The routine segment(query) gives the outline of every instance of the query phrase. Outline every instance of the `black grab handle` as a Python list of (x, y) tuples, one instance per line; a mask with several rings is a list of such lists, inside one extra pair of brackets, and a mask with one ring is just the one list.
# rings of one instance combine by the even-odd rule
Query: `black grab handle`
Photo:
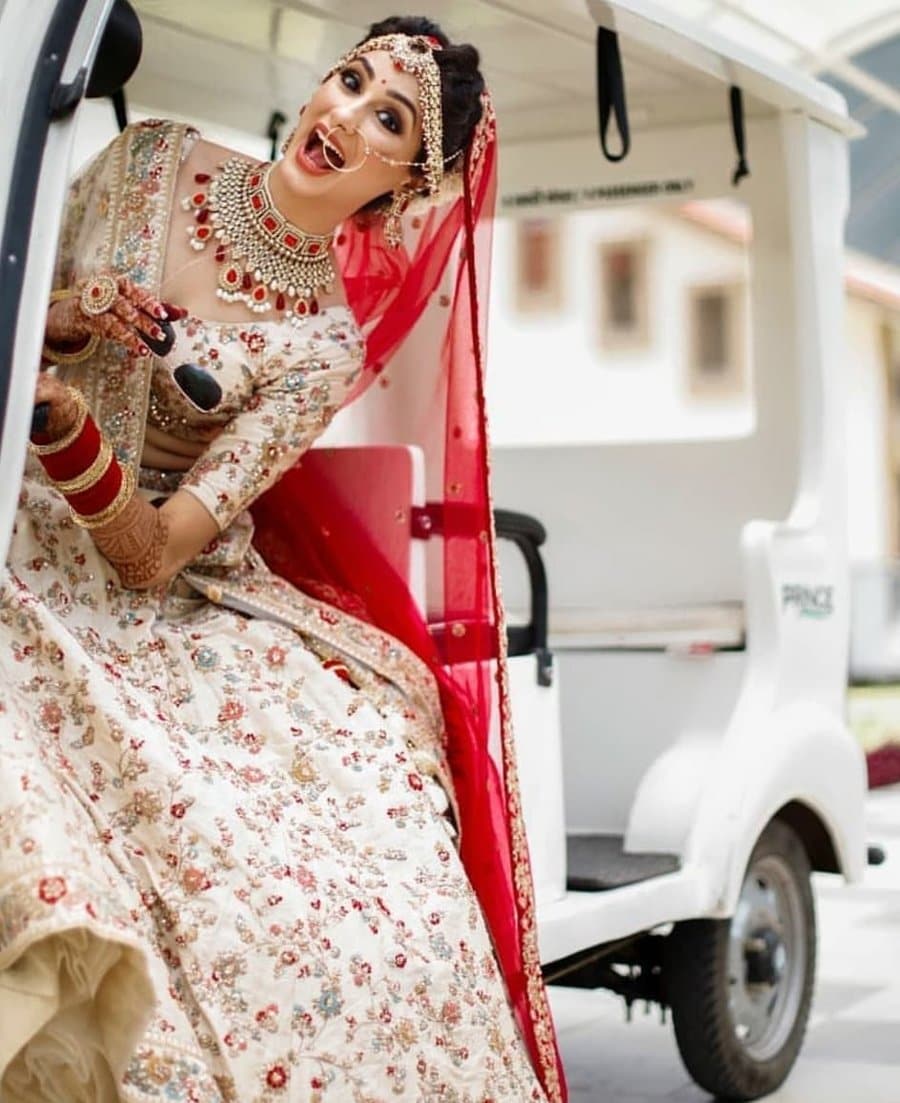
[(504, 509), (494, 509), (494, 520), (497, 537), (514, 543), (523, 555), (528, 570), (531, 598), (530, 622), (526, 625), (507, 627), (508, 655), (513, 656), (535, 653), (537, 660), (537, 684), (551, 686), (553, 674), (552, 654), (548, 648), (548, 588), (545, 568), (539, 549), (546, 539), (546, 529), (536, 518), (526, 514)]
[[(621, 162), (629, 153), (631, 142), (623, 73), (617, 33), (598, 26), (596, 42), (597, 91), (600, 145), (606, 158), (611, 162)], [(621, 140), (621, 150), (617, 153), (610, 152), (608, 132), (611, 117), (615, 121)]]

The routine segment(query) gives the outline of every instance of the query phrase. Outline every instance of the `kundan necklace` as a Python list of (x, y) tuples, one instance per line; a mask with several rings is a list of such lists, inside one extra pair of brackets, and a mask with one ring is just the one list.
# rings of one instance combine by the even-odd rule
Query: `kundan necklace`
[(318, 313), (317, 293), (334, 289), (335, 273), (330, 252), (334, 234), (316, 235), (303, 231), (286, 220), (276, 208), (267, 183), (273, 164), (258, 164), (233, 156), (222, 166), (218, 174), (196, 173), (193, 179), (198, 188), (181, 202), (184, 209), (196, 212), (188, 231), (193, 249), (204, 250), (210, 242), (215, 242), (215, 259), (218, 266), (217, 295), (227, 302), (242, 301), (255, 312), (287, 311), (288, 320), (298, 323), (305, 315)]

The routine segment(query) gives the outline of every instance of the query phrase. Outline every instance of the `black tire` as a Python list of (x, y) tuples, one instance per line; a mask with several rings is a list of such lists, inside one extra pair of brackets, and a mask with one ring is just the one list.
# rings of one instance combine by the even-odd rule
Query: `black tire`
[[(816, 922), (808, 855), (794, 830), (776, 820), (765, 829), (751, 855), (737, 912), (731, 920), (696, 920), (677, 923), (666, 942), (664, 981), (681, 1058), (694, 1081), (722, 1101), (752, 1101), (776, 1090), (787, 1077), (799, 1052), (807, 1025), (814, 987), (816, 956)], [(765, 922), (747, 931), (747, 923), (760, 923), (754, 900), (777, 899), (776, 892), (785, 894), (782, 914), (789, 917), (782, 927), (797, 951), (772, 949)], [(772, 998), (776, 961), (786, 961), (778, 999)], [(769, 1017), (764, 1010), (769, 1002), (776, 1010)], [(740, 1010), (746, 1011), (747, 1019), (738, 1026)], [(761, 1034), (751, 1045), (754, 1025)]]

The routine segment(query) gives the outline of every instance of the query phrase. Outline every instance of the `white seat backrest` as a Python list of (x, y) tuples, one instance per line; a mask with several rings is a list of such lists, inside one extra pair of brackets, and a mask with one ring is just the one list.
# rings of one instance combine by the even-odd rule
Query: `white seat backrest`
[[(787, 515), (793, 498), (796, 462), (781, 450), (767, 449), (760, 438), (675, 443), (495, 449), (492, 459), (494, 504), (535, 515), (547, 529), (547, 542), (542, 551), (547, 567), (552, 627), (555, 610), (637, 611), (665, 607), (742, 601), (741, 533), (747, 522), (759, 518), (781, 519)], [(510, 608), (528, 607), (521, 572), (504, 571), (504, 596)]]

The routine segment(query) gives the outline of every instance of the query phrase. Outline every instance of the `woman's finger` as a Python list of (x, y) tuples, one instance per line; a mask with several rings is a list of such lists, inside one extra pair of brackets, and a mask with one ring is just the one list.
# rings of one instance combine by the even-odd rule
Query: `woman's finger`
[(122, 344), (131, 355), (140, 357), (149, 355), (150, 350), (131, 326), (127, 325), (110, 312), (98, 317), (97, 330), (104, 338), (116, 341)]
[[(144, 321), (138, 328), (139, 335), (143, 337), (144, 341), (155, 355), (161, 358), (168, 356), (174, 346), (176, 338), (175, 331), (171, 322), (165, 321), (155, 323), (145, 315), (143, 315)], [(159, 333), (163, 335), (160, 337), (155, 335)]]
[(139, 287), (126, 277), (121, 277), (119, 281), (120, 292), (136, 306), (145, 313), (156, 319), (165, 320), (167, 316), (164, 305), (143, 289)]
[(126, 296), (120, 296), (110, 309), (110, 313), (117, 317), (122, 321), (130, 326), (141, 327), (142, 321), (144, 326), (149, 329), (154, 323), (140, 312)]
[(75, 392), (56, 377), (42, 372), (36, 383), (32, 415), (31, 436), (38, 443), (46, 443), (46, 439), (56, 440), (62, 437), (76, 424), (79, 413)]
[(167, 328), (171, 328), (168, 324), (155, 321), (148, 315), (136, 307), (124, 297), (120, 297), (111, 309), (111, 313), (136, 331), (139, 339), (144, 340), (157, 355), (165, 355), (171, 346), (169, 342), (170, 336), (174, 342), (174, 333), (167, 332)]

